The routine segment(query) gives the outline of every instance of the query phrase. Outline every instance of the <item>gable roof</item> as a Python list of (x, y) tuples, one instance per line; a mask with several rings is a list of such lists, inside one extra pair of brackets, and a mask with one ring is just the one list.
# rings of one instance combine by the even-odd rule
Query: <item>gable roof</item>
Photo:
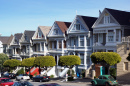
[(26, 34), (27, 38), (30, 40), (33, 36), (35, 32), (36, 31), (32, 31), (26, 30), (25, 29), (24, 34)]
[(76, 15), (79, 17), (83, 20), (83, 21), (88, 27), (89, 31), (93, 31), (92, 26), (95, 22), (97, 19), (96, 17), (92, 17), (86, 16)]
[(22, 33), (17, 33), (14, 35), (18, 40), (21, 39), (22, 35)]
[(51, 26), (40, 26), (37, 28), (40, 28), (45, 37), (47, 34), (48, 34), (51, 28)]
[(63, 33), (65, 33), (65, 30), (66, 32), (69, 27), (71, 23), (72, 22), (67, 22), (55, 21)]
[(105, 8), (117, 21), (120, 25), (129, 25), (130, 27), (130, 12), (129, 12), (118, 10), (107, 8)]
[(13, 38), (13, 35), (9, 36), (0, 36), (0, 41), (4, 44), (10, 44)]

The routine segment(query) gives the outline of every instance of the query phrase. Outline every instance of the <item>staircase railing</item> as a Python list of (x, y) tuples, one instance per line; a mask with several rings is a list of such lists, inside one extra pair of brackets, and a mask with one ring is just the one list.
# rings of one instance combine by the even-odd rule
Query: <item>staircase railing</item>
[(60, 77), (62, 77), (68, 72), (69, 68), (65, 68), (60, 75)]

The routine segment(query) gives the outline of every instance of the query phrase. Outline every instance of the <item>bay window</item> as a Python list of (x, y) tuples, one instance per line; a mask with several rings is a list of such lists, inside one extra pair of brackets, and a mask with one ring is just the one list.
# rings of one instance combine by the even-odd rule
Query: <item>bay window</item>
[(80, 36), (80, 46), (84, 46), (84, 36)]
[(108, 30), (108, 40), (109, 42), (113, 42), (114, 40), (114, 31), (112, 30)]
[(84, 64), (84, 54), (80, 54), (81, 64)]

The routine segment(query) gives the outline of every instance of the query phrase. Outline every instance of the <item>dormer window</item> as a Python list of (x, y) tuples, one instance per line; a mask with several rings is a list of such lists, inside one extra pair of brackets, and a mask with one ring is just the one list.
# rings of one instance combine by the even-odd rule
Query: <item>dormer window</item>
[(104, 24), (106, 24), (110, 23), (110, 15), (107, 13), (105, 13), (104, 18)]
[(58, 29), (54, 29), (54, 35), (58, 35)]
[(80, 24), (75, 24), (76, 30), (80, 30)]
[(42, 35), (39, 31), (38, 34), (38, 38), (42, 38)]
[(26, 33), (24, 37), (27, 42), (27, 36)]

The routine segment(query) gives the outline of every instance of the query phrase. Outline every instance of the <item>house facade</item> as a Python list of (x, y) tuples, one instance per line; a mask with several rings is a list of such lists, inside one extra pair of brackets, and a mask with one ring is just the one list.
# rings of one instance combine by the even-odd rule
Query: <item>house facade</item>
[(48, 53), (47, 44), (48, 46), (47, 39), (47, 35), (49, 32), (51, 28), (50, 26), (39, 26), (37, 30), (35, 32), (32, 38), (32, 44), (33, 48), (32, 46), (33, 54), (33, 56), (46, 56)]
[(35, 32), (36, 31), (33, 31), (25, 30), (20, 40), (20, 49), (21, 51), (20, 56), (22, 59), (31, 57), (33, 53), (32, 44), (32, 38)]
[(127, 12), (113, 9), (105, 8), (96, 21), (92, 27), (93, 29), (93, 52), (117, 52), (122, 58), (121, 62), (117, 64), (117, 79), (120, 80), (125, 80), (126, 77), (128, 79), (126, 75), (124, 79), (123, 76), (124, 75), (130, 70), (125, 71), (127, 70), (124, 68), (128, 67), (128, 64), (126, 58), (128, 56), (129, 48), (129, 44), (126, 40), (126, 38), (130, 35), (129, 31), (130, 33), (130, 12)]
[(61, 77), (65, 74), (63, 73), (62, 75), (62, 73), (64, 69), (64, 67), (58, 66), (59, 57), (65, 55), (67, 55), (67, 39), (66, 41), (67, 37), (66, 32), (69, 27), (71, 23), (69, 22), (67, 22), (55, 21), (54, 24), (53, 24), (51, 29), (49, 33), (48, 34), (48, 51), (49, 55), (53, 56), (55, 58), (56, 66), (51, 70), (53, 70), (55, 74), (53, 75), (57, 76), (61, 76)]
[(13, 37), (12, 41), (11, 41), (9, 49), (11, 53), (10, 56), (11, 59), (15, 59), (22, 60), (20, 56), (21, 51), (20, 48), (20, 44), (19, 40), (21, 39), (22, 35), (22, 33), (16, 33)]
[(92, 55), (93, 49), (93, 44), (92, 46), (93, 40), (93, 34), (92, 36), (93, 29), (91, 28), (94, 23), (97, 19), (98, 18), (93, 17), (83, 16), (77, 15), (71, 24), (68, 30), (67, 31), (67, 51), (68, 55), (78, 55), (80, 57), (81, 61), (81, 65), (80, 65), (76, 67), (75, 68), (76, 73), (80, 73), (80, 75), (82, 70), (86, 70), (86, 73), (91, 66), (92, 64), (90, 57), (91, 53)]

